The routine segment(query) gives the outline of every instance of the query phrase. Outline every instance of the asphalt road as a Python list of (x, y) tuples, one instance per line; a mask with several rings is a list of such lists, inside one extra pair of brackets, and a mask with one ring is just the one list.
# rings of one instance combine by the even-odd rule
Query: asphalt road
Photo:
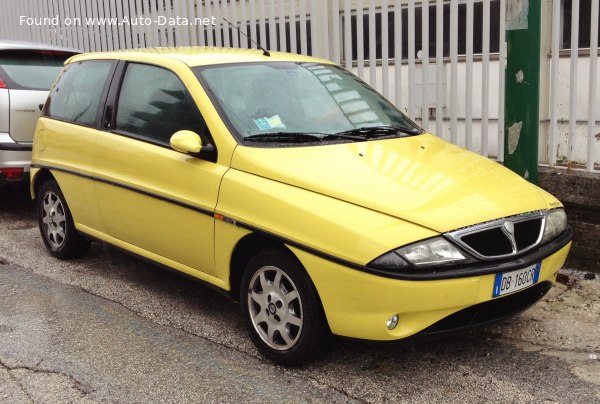
[(85, 258), (61, 262), (47, 255), (37, 230), (33, 209), (24, 190), (0, 190), (0, 402), (229, 402), (402, 402), (435, 403), (529, 402), (600, 403), (600, 304), (600, 281), (583, 279), (583, 274), (574, 273), (575, 287), (556, 286), (542, 303), (503, 324), (440, 340), (376, 344), (337, 339), (330, 354), (318, 362), (304, 368), (286, 369), (272, 365), (258, 354), (243, 330), (237, 306), (222, 296), (191, 281), (100, 244), (94, 244)]

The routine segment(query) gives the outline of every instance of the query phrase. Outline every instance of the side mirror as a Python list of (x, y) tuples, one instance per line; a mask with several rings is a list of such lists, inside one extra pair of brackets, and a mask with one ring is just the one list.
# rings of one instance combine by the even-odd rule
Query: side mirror
[(181, 130), (172, 135), (170, 139), (170, 144), (173, 149), (179, 152), (196, 157), (202, 157), (213, 152), (215, 147), (211, 144), (203, 145), (200, 136), (193, 131), (185, 130)]

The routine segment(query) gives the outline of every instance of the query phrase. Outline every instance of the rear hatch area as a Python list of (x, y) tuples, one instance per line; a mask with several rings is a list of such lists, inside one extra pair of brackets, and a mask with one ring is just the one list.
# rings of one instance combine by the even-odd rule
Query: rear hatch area
[(14, 141), (27, 143), (32, 142), (36, 123), (41, 112), (39, 106), (45, 102), (49, 90), (62, 69), (65, 60), (76, 53), (75, 52), (37, 49), (0, 49), (0, 132), (8, 133)]

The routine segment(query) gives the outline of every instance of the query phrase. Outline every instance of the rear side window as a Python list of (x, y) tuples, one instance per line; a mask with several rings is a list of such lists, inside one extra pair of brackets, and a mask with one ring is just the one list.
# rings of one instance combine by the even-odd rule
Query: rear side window
[(117, 109), (115, 130), (130, 133), (156, 142), (168, 145), (171, 135), (180, 130), (191, 130), (201, 136), (206, 136), (206, 125), (194, 101), (184, 85), (174, 73), (165, 69), (149, 65), (130, 63), (127, 68), (120, 91)]
[(47, 110), (46, 115), (53, 118), (89, 126), (95, 126), (98, 107), (102, 91), (112, 66), (112, 61), (85, 61), (68, 65), (50, 94), (47, 104)]
[(49, 90), (62, 69), (65, 60), (74, 54), (69, 52), (40, 50), (5, 50), (0, 53), (0, 75), (10, 88), (15, 89)]

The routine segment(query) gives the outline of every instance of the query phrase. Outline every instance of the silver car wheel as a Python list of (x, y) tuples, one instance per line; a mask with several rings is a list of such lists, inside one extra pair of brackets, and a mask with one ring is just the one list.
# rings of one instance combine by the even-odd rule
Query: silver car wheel
[(272, 266), (264, 266), (258, 270), (250, 280), (248, 292), (248, 309), (253, 325), (261, 339), (271, 348), (278, 350), (287, 350), (293, 347), (300, 337), (303, 326), (303, 317), (302, 304), (298, 290), (288, 275), (279, 268)]
[(52, 192), (47, 192), (44, 196), (42, 206), (43, 207), (42, 218), (43, 227), (47, 241), (53, 249), (58, 249), (65, 243), (66, 233), (66, 213), (62, 202), (58, 195)]

